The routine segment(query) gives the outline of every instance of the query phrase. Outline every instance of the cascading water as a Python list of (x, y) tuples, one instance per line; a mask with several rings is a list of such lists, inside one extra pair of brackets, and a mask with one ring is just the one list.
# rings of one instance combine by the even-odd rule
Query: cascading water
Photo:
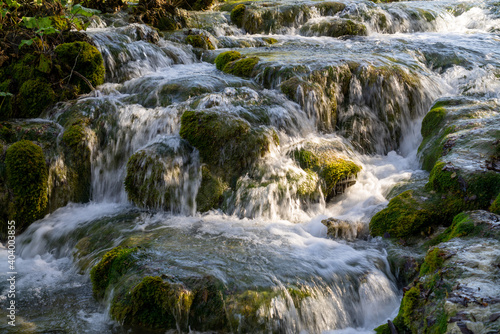
[[(132, 241), (147, 244), (148, 260), (141, 264), (151, 272), (183, 277), (195, 274), (215, 276), (231, 288), (273, 291), (271, 302), (259, 310), (265, 329), (285, 333), (366, 333), (396, 314), (401, 294), (390, 271), (382, 243), (363, 234), (353, 241), (328, 239), (322, 220), (331, 216), (346, 223), (347, 228), (367, 225), (370, 218), (385, 205), (392, 187), (423, 175), (417, 157), (421, 120), (435, 99), (444, 95), (465, 95), (488, 99), (499, 99), (500, 50), (497, 36), (500, 19), (491, 2), (457, 4), (446, 1), (407, 2), (384, 4), (356, 1), (335, 12), (318, 2), (301, 4), (300, 10), (262, 7), (255, 15), (256, 19), (273, 10), (274, 26), (254, 27), (253, 34), (245, 35), (218, 12), (213, 14), (212, 34), (218, 38), (219, 47), (233, 47), (248, 55), (258, 55), (261, 59), (255, 79), (241, 79), (216, 70), (214, 65), (199, 61), (190, 48), (160, 37), (151, 29), (139, 24), (127, 25), (117, 19), (114, 27), (98, 24), (88, 32), (105, 58), (107, 82), (92, 94), (53, 111), (50, 116), (55, 122), (66, 113), (82, 112), (92, 118), (98, 139), (92, 142), (92, 202), (88, 204), (69, 204), (30, 226), (18, 239), (18, 280), (19, 322), (23, 332), (100, 333), (124, 333), (128, 330), (109, 318), (109, 311), (93, 299), (88, 270), (108, 249)], [(253, 168), (236, 182), (235, 191), (224, 198), (223, 211), (196, 212), (196, 200), (202, 177), (199, 155), (179, 135), (181, 115), (188, 110), (205, 110), (260, 123), (276, 131), (279, 141)], [(292, 158), (293, 152), (306, 145), (328, 146), (362, 167), (355, 184), (329, 201), (320, 187), (306, 204), (297, 194), (311, 179)], [(146, 204), (152, 211), (139, 210), (128, 202), (124, 184), (127, 173), (127, 162), (134, 153), (140, 154), (139, 165), (144, 166), (151, 155), (161, 162), (163, 179), (150, 190), (160, 191), (162, 200)], [(366, 25), (367, 37), (339, 38), (325, 36), (330, 26), (355, 18)], [(268, 36), (260, 33), (271, 33), (279, 41), (272, 47), (247, 49), (241, 46), (260, 46)], [(308, 293), (298, 302), (292, 286)], [(293, 73), (303, 74), (298, 85), (290, 79)], [(7, 261), (0, 262), (0, 275), (7, 273)], [(0, 276), (3, 297), (7, 288), (4, 277)], [(99, 246), (86, 253), (89, 242)], [(2, 332), (12, 330), (2, 323)], [(336, 117), (329, 114), (335, 105)], [(293, 20), (282, 19), (293, 13)], [(146, 176), (156, 171), (148, 168)], [(169, 207), (167, 212), (154, 210)], [(292, 88), (284, 95), (286, 85)]]

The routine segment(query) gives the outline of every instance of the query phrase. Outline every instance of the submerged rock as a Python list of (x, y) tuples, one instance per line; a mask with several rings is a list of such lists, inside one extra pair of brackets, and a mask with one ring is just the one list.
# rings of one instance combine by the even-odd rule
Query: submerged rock
[(329, 218), (320, 222), (327, 227), (327, 235), (335, 239), (342, 239), (350, 241), (360, 238), (366, 237), (368, 233), (366, 224), (362, 222), (355, 222), (337, 219), (335, 218)]
[(193, 203), (188, 203), (192, 198), (185, 198), (186, 192), (192, 195), (197, 193), (199, 184), (200, 168), (198, 154), (185, 140), (172, 138), (149, 145), (133, 154), (129, 159), (127, 165), (127, 175), (124, 181), (129, 200), (140, 207), (168, 210), (176, 212), (182, 212), (195, 207)]
[(208, 111), (187, 111), (182, 115), (181, 122), (180, 136), (188, 141), (188, 142), (199, 150), (202, 161), (218, 171), (218, 175), (224, 175), (226, 181), (228, 181), (239, 175), (261, 157), (269, 152), (271, 145), (276, 145), (280, 143), (276, 133), (267, 127), (263, 126), (253, 127), (245, 120), (230, 114)]

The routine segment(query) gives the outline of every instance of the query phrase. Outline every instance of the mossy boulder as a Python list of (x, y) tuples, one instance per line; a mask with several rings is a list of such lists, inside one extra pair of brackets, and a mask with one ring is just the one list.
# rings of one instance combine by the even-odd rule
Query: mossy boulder
[(6, 152), (5, 159), (6, 177), (8, 186), (13, 192), (15, 204), (15, 216), (11, 218), (16, 221), (17, 231), (21, 231), (34, 221), (43, 217), (46, 212), (47, 202), (47, 186), (48, 176), (47, 167), (44, 154), (42, 148), (31, 141), (24, 140), (15, 143), (8, 148)]
[(201, 48), (207, 50), (214, 50), (215, 48), (209, 37), (206, 36), (202, 34), (198, 34), (200, 35), (188, 35), (186, 38), (186, 43), (196, 48)]
[(241, 27), (242, 27), (244, 17), (246, 8), (247, 7), (243, 4), (237, 4), (231, 11), (230, 16), (231, 20), (236, 26)]
[(135, 260), (133, 253), (137, 252), (137, 248), (130, 248), (116, 247), (106, 253), (99, 262), (91, 269), (90, 276), (92, 283), (94, 296), (99, 299), (103, 298), (109, 285), (117, 282), (118, 280)]
[(230, 114), (207, 111), (185, 111), (181, 118), (181, 123), (180, 136), (185, 139), (192, 145), (198, 149), (203, 162), (220, 171), (219, 175), (224, 177), (225, 181), (229, 181), (240, 175), (256, 161), (270, 150), (271, 145), (277, 144), (277, 136), (274, 131), (264, 126), (252, 126), (246, 121), (240, 118)]
[(343, 193), (346, 188), (355, 184), (355, 177), (362, 168), (334, 147), (322, 146), (311, 144), (296, 150), (292, 153), (293, 157), (302, 169), (314, 171), (319, 177), (321, 181), (321, 188), (326, 199), (330, 199), (338, 194)]
[(318, 22), (308, 23), (302, 26), (300, 30), (300, 34), (307, 36), (327, 36), (331, 37), (352, 36), (367, 36), (367, 29), (365, 25), (361, 23), (356, 22), (349, 19), (343, 19), (335, 18), (333, 19), (324, 19)]
[(237, 60), (243, 57), (238, 51), (227, 51), (218, 55), (215, 60), (216, 68), (219, 70), (223, 70), (226, 65), (230, 62)]
[(492, 212), (500, 215), (500, 192), (493, 202), (488, 210)]
[(388, 207), (382, 210), (373, 216), (370, 222), (370, 231), (373, 236), (387, 236), (395, 238), (405, 238), (418, 237), (422, 233), (427, 234), (433, 230), (428, 230), (432, 226), (439, 225), (442, 221), (440, 215), (433, 209), (435, 209), (427, 200), (425, 196), (413, 190), (407, 190), (390, 200)]
[(194, 208), (194, 203), (183, 203), (180, 194), (183, 189), (188, 188), (194, 193), (196, 190), (196, 184), (199, 174), (199, 167), (197, 154), (193, 150), (192, 146), (188, 144), (186, 140), (176, 140), (171, 137), (171, 140), (155, 143), (133, 154), (129, 159), (127, 166), (127, 174), (125, 180), (125, 188), (127, 192), (129, 200), (133, 202), (139, 207), (171, 210), (175, 212), (179, 212), (185, 210), (185, 206)]
[[(500, 331), (500, 323), (491, 319), (497, 319), (499, 310), (497, 299), (494, 293), (499, 283), (497, 272), (498, 260), (498, 252), (500, 248), (500, 216), (484, 211), (473, 211), (458, 215), (453, 224), (443, 235), (447, 241), (439, 243), (436, 247), (429, 249), (420, 270), (419, 277), (408, 288), (402, 300), (398, 316), (393, 320), (392, 324), (399, 333), (458, 333), (463, 332), (486, 333)], [(384, 325), (376, 329), (376, 333), (391, 333), (389, 325)]]
[(197, 206), (197, 210), (201, 212), (205, 212), (211, 209), (215, 208), (219, 208), (222, 203), (223, 197), (224, 192), (229, 189), (229, 184), (225, 182), (223, 177), (219, 176), (213, 174), (207, 166), (202, 166), (202, 178), (199, 190), (198, 191), (196, 199)]
[(26, 80), (19, 89), (19, 93), (16, 98), (16, 101), (19, 101), (20, 117), (27, 118), (36, 118), (49, 106), (55, 102), (56, 95), (49, 82), (40, 78)]
[(191, 305), (193, 302), (193, 293), (180, 284), (175, 284), (168, 282), (164, 282), (159, 276), (147, 276), (128, 293), (122, 296), (118, 295), (114, 298), (111, 308), (111, 314), (114, 319), (126, 325), (138, 326), (151, 329), (176, 329), (178, 325), (186, 323)]
[(95, 46), (93, 46), (86, 42), (76, 41), (76, 42), (60, 44), (54, 50), (57, 56), (59, 63), (63, 69), (69, 73), (73, 70), (73, 75), (71, 77), (71, 83), (78, 87), (80, 93), (88, 93), (95, 87), (102, 84), (104, 82), (105, 72), (104, 64), (102, 56)]
[(259, 62), (260, 58), (256, 57), (245, 57), (240, 59), (235, 60), (228, 63), (223, 67), (223, 71), (229, 74), (247, 78), (252, 76), (253, 71), (258, 62)]

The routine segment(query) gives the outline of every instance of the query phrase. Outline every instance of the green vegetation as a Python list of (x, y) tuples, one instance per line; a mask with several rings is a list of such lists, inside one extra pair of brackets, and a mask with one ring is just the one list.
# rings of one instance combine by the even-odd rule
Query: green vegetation
[(492, 212), (500, 215), (500, 192), (493, 202), (488, 210)]
[(226, 65), (230, 62), (237, 60), (243, 57), (238, 51), (227, 51), (218, 55), (215, 60), (216, 68), (219, 70), (223, 70)]
[(102, 299), (105, 295), (107, 287), (111, 284), (116, 283), (120, 276), (124, 274), (134, 261), (133, 253), (137, 252), (137, 248), (128, 248), (116, 247), (106, 253), (98, 264), (93, 267), (90, 273), (93, 288), (93, 292), (96, 298)]
[(236, 26), (241, 27), (242, 27), (243, 23), (244, 16), (245, 16), (246, 7), (244, 4), (240, 4), (236, 6), (235, 6), (231, 12), (230, 15), (231, 20)]
[(344, 181), (350, 179), (354, 179), (361, 168), (352, 161), (343, 158), (335, 154), (335, 152), (318, 152), (316, 153), (311, 150), (302, 148), (293, 152), (293, 157), (306, 172), (313, 172), (317, 174), (321, 181), (321, 186), (323, 193), (327, 199), (331, 198), (344, 190), (344, 186), (341, 181)]
[(14, 219), (17, 223), (16, 227), (21, 231), (36, 220), (42, 218), (46, 211), (47, 201), (47, 191), (48, 173), (44, 155), (41, 147), (30, 141), (22, 140), (10, 146), (6, 151), (5, 160), (6, 175), (7, 183), (12, 190), (14, 195), (15, 207), (15, 215)]
[(443, 257), (445, 256), (445, 253), (437, 247), (428, 252), (420, 269), (420, 276), (424, 276), (425, 275), (434, 273), (434, 272), (442, 267), (444, 261)]
[(424, 232), (427, 228), (437, 222), (440, 222), (436, 212), (424, 201), (415, 194), (413, 190), (408, 190), (395, 197), (389, 202), (388, 207), (382, 210), (372, 217), (370, 224), (370, 230), (372, 235), (378, 236), (382, 236), (387, 233), (394, 238), (408, 238), (418, 236), (420, 232)]
[(446, 110), (442, 107), (438, 107), (434, 106), (426, 115), (423, 120), (422, 123), (421, 133), (424, 138), (430, 135), (439, 128), (443, 120), (446, 115)]
[(140, 151), (133, 154), (129, 159), (127, 166), (127, 175), (124, 182), (129, 200), (141, 207), (150, 208), (163, 208), (163, 205), (170, 203), (170, 192), (166, 192), (162, 183), (164, 173), (166, 172), (165, 167), (158, 156), (149, 154), (145, 151)]
[(121, 322), (126, 325), (132, 325), (155, 329), (175, 329), (177, 323), (184, 324), (187, 319), (190, 308), (193, 301), (193, 295), (191, 291), (187, 290), (180, 284), (173, 284), (168, 282), (164, 282), (159, 276), (148, 276), (143, 278), (141, 282), (128, 293), (124, 295), (117, 295), (112, 302), (111, 310), (111, 314), (114, 319)]
[(67, 180), (69, 187), (69, 200), (78, 203), (84, 203), (90, 201), (91, 181), (91, 152), (88, 145), (87, 132), (83, 124), (78, 123), (67, 128), (62, 137), (62, 141), (64, 145), (65, 161), (68, 168)]
[(37, 117), (49, 106), (55, 101), (56, 97), (55, 93), (50, 84), (42, 79), (38, 78), (33, 80), (28, 80), (24, 82), (19, 91), (18, 97), (20, 113), (20, 117), (32, 118)]
[(71, 83), (78, 87), (78, 91), (82, 93), (90, 92), (95, 87), (102, 84), (104, 80), (105, 71), (104, 66), (103, 59), (99, 51), (93, 46), (85, 42), (75, 42), (71, 43), (66, 43), (58, 45), (54, 51), (57, 55), (62, 67), (68, 72), (72, 72)]

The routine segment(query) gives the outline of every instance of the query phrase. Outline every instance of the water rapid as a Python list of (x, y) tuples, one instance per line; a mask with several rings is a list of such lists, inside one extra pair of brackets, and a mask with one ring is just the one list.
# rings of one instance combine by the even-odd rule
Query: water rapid
[[(254, 25), (243, 30), (231, 24), (226, 13), (212, 11), (197, 14), (208, 23), (206, 29), (218, 42), (218, 49), (201, 53), (179, 42), (176, 34), (161, 35), (145, 25), (103, 21), (86, 31), (104, 56), (107, 82), (92, 93), (53, 108), (45, 117), (55, 122), (78, 112), (91, 119), (96, 135), (91, 144), (91, 203), (70, 203), (31, 225), (18, 239), (18, 278), (19, 324), (23, 333), (134, 333), (109, 317), (109, 301), (104, 305), (94, 299), (88, 273), (105, 252), (119, 245), (142, 244), (147, 255), (141, 264), (148, 273), (178, 277), (210, 275), (222, 281), (229, 290), (271, 291), (272, 301), (259, 309), (262, 332), (297, 333), (368, 333), (396, 314), (402, 295), (395, 277), (391, 272), (382, 240), (368, 237), (367, 227), (371, 217), (386, 205), (394, 187), (403, 189), (426, 178), (416, 151), (421, 141), (420, 123), (434, 101), (443, 96), (472, 96), (479, 99), (500, 99), (500, 8), (491, 1), (408, 1), (386, 4), (360, 0), (343, 2), (344, 8), (334, 13), (325, 2), (272, 2), (254, 12)], [(201, 190), (203, 165), (198, 151), (180, 137), (181, 117), (188, 110), (203, 111), (236, 118), (275, 133), (279, 139), (235, 184), (219, 209), (201, 213), (195, 199)], [(346, 186), (331, 197), (319, 187), (307, 201), (299, 196), (301, 186), (310, 178), (293, 157), (294, 151), (317, 146), (344, 157), (361, 167), (354, 183), (344, 179)], [(130, 157), (137, 152), (145, 154), (141, 167), (147, 168), (146, 157), (155, 156), (165, 172), (154, 188), (163, 198), (141, 209), (129, 202), (124, 184)], [(221, 50), (237, 50), (247, 56), (257, 56), (261, 59), (252, 78), (242, 78), (224, 73), (210, 63)], [(366, 27), (366, 35), (340, 39), (327, 35), (330, 27), (355, 18)], [(360, 230), (351, 238), (329, 238), (322, 220), (332, 217), (344, 222), (343, 229)], [(0, 288), (5, 301), (7, 260), (0, 262)], [(271, 25), (255, 23), (271, 15), (275, 19)], [(299, 72), (303, 85), (293, 85), (293, 76)], [(263, 46), (263, 40), (272, 37), (277, 43)], [(295, 19), (283, 20), (290, 7)], [(295, 290), (308, 293), (297, 301)], [(1, 248), (2, 259), (7, 258), (7, 248)], [(1, 332), (12, 330), (2, 323)], [(330, 114), (334, 103), (337, 116)], [(286, 95), (283, 86), (292, 87)]]

